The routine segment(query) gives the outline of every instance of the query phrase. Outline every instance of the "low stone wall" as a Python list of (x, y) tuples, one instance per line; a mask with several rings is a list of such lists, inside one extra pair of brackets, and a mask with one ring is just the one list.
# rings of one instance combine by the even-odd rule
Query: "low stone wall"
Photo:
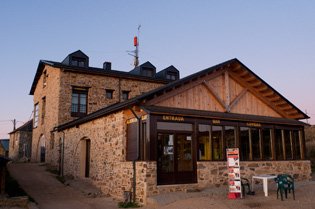
[[(164, 185), (157, 186), (157, 173), (156, 162), (136, 162), (136, 200), (141, 204), (147, 205), (147, 197), (171, 192), (184, 191), (192, 189), (201, 189), (209, 187), (227, 185), (227, 171), (226, 162), (201, 162), (197, 162), (197, 173), (198, 183), (192, 184)], [(256, 174), (274, 174), (287, 173), (293, 175), (296, 180), (310, 180), (311, 176), (310, 161), (253, 161), (249, 162), (241, 162), (241, 176), (249, 179)], [(101, 189), (104, 194), (109, 195), (119, 200), (123, 200), (124, 196), (124, 191), (133, 192), (132, 184), (133, 182), (133, 167), (132, 162), (119, 162), (110, 165), (111, 167), (106, 169), (107, 175), (106, 181), (100, 179), (93, 182)]]
[[(306, 180), (311, 180), (311, 172), (310, 161), (306, 160), (304, 161), (256, 161), (240, 162), (241, 170), (241, 177), (249, 178), (250, 180), (253, 175), (262, 174), (279, 174), (284, 173), (292, 175), (297, 181)], [(216, 186), (227, 185), (227, 173), (226, 162), (197, 162), (198, 170), (197, 172), (198, 176), (198, 185), (202, 188), (215, 185)]]
[(21, 197), (17, 197), (7, 198), (0, 198), (0, 207), (3, 208), (13, 208), (17, 207), (22, 208), (29, 208), (27, 207), (28, 203), (28, 198), (27, 196), (23, 197), (25, 196)]
[[(190, 189), (202, 189), (208, 187), (227, 185), (227, 164), (225, 161), (217, 162), (206, 162), (199, 161), (197, 164), (197, 175), (198, 183), (194, 184), (190, 184), (168, 185), (158, 186), (156, 183), (156, 162), (146, 162), (146, 184), (147, 192), (146, 190), (147, 197), (170, 192), (183, 191)], [(252, 176), (256, 174), (277, 174), (286, 173), (291, 175), (298, 181), (311, 179), (311, 172), (310, 161), (304, 160), (306, 161), (259, 161), (241, 162), (241, 176), (247, 178), (251, 179)], [(147, 201), (145, 199), (144, 203)]]

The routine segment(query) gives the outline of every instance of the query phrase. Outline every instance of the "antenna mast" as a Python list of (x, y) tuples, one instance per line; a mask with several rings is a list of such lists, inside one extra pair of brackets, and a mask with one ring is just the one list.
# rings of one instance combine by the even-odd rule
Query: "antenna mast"
[(130, 55), (134, 57), (134, 67), (137, 67), (139, 64), (139, 38), (141, 25), (138, 26), (138, 31), (137, 36), (134, 36), (134, 42), (135, 50), (133, 51), (128, 51), (130, 52), (132, 53), (127, 53)]

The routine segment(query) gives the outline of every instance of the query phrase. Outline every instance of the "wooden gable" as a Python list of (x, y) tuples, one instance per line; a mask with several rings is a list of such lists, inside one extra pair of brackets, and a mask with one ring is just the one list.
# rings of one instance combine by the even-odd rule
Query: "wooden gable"
[(285, 118), (300, 119), (305, 118), (305, 115), (298, 109), (240, 62), (237, 60), (214, 70), (210, 71), (205, 74), (194, 77), (180, 86), (175, 87), (170, 90), (166, 91), (150, 100), (146, 102), (146, 105), (151, 105), (167, 107), (212, 111), (234, 113)]

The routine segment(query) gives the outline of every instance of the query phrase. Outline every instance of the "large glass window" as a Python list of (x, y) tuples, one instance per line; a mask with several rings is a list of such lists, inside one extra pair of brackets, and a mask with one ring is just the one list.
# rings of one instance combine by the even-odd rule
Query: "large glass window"
[(251, 134), (252, 150), (252, 154), (253, 160), (259, 160), (261, 159), (260, 154), (260, 138), (259, 129), (255, 128), (251, 128)]
[(79, 117), (84, 116), (87, 114), (87, 90), (85, 89), (76, 89), (76, 88), (72, 90), (72, 99), (71, 112), (71, 116), (75, 117)]
[(211, 138), (212, 152), (212, 160), (222, 160), (224, 159), (223, 152), (223, 147), (222, 130), (222, 126), (212, 126)]
[(211, 148), (210, 141), (210, 125), (204, 125), (200, 124), (198, 127), (199, 130), (198, 135), (198, 160), (211, 160), (211, 155), (210, 146)]
[(301, 159), (300, 141), (299, 132), (298, 130), (294, 130), (293, 132), (292, 130), (292, 140), (294, 148), (294, 159), (298, 159), (297, 160)]
[(226, 148), (235, 148), (235, 128), (232, 126), (225, 126), (224, 135), (224, 139), (226, 143)]
[(240, 158), (243, 162), (244, 161), (250, 160), (249, 156), (250, 152), (249, 134), (249, 128), (247, 127), (240, 127)]
[(271, 136), (271, 130), (269, 129), (263, 129), (262, 132), (262, 136), (263, 152), (263, 159), (266, 160), (271, 160), (272, 158)]
[(290, 160), (293, 159), (292, 153), (291, 140), (290, 131), (288, 130), (284, 130), (284, 136), (285, 148), (286, 160)]
[(282, 160), (284, 159), (283, 154), (282, 136), (282, 130), (280, 129), (275, 129), (275, 148), (276, 156), (276, 160)]

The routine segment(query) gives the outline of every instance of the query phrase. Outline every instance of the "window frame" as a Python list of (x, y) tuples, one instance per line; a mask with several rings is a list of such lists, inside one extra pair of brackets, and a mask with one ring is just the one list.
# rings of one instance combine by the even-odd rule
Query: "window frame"
[(34, 104), (34, 114), (33, 119), (34, 117), (33, 126), (35, 128), (37, 128), (39, 123), (39, 102), (38, 102)]
[[(132, 91), (124, 90), (122, 92), (122, 101), (126, 101), (126, 100), (130, 99), (130, 92)], [(124, 95), (127, 95), (127, 98), (124, 98)]]
[[(82, 117), (87, 115), (88, 109), (88, 88), (77, 87), (73, 87), (72, 89), (71, 102), (71, 116), (74, 117)], [(81, 112), (81, 95), (85, 95), (86, 99), (85, 100), (85, 112)], [(74, 94), (78, 94), (77, 104), (74, 104), (73, 101), (73, 96)], [(77, 111), (73, 111), (73, 106), (76, 105), (77, 105)]]
[(114, 90), (112, 89), (105, 89), (105, 95), (106, 99), (113, 99), (114, 95)]
[(44, 124), (46, 113), (46, 97), (45, 95), (42, 99), (42, 103), (41, 114), (41, 124)]

